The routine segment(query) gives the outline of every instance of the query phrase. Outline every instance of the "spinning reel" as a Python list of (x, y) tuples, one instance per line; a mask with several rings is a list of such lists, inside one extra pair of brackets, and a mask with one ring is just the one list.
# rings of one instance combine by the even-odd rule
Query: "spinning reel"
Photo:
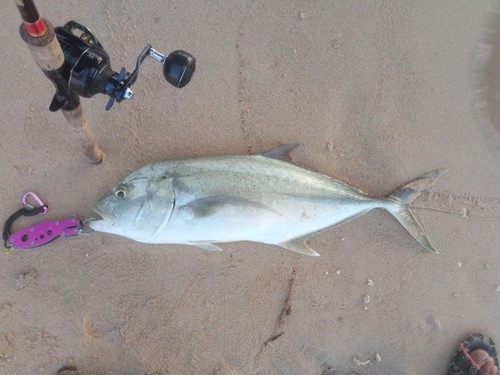
[(89, 125), (80, 102), (79, 96), (89, 98), (100, 93), (110, 97), (105, 109), (110, 110), (114, 103), (133, 98), (131, 87), (137, 79), (141, 65), (148, 56), (163, 64), (163, 73), (166, 81), (178, 88), (184, 87), (191, 79), (196, 67), (195, 58), (187, 52), (178, 49), (166, 56), (153, 49), (151, 45), (147, 45), (137, 57), (135, 69), (130, 73), (123, 67), (118, 73), (111, 69), (109, 56), (93, 33), (85, 26), (75, 21), (70, 21), (63, 26), (54, 28), (50, 22), (40, 16), (33, 0), (15, 0), (23, 22), (19, 30), (21, 37), (28, 46), (36, 63), (46, 76), (57, 88), (49, 108), (53, 112), (61, 110), (70, 125), (74, 128), (87, 157), (94, 163), (100, 163), (105, 155), (98, 145)]
[(189, 83), (196, 68), (196, 60), (190, 53), (180, 50), (176, 50), (165, 56), (148, 45), (144, 48), (137, 58), (135, 68), (131, 73), (122, 68), (118, 73), (111, 69), (109, 56), (93, 33), (85, 26), (75, 21), (70, 21), (63, 26), (54, 29), (64, 54), (64, 70), (56, 72), (57, 77), (52, 74), (46, 74), (56, 85), (57, 91), (50, 106), (50, 111), (56, 111), (62, 108), (67, 104), (68, 96), (68, 90), (75, 94), (89, 98), (99, 93), (109, 95), (109, 100), (106, 106), (106, 110), (110, 110), (115, 102), (120, 102), (125, 99), (131, 99), (133, 95), (131, 87), (137, 79), (140, 67), (147, 56), (163, 64), (163, 73), (166, 81), (177, 88), (181, 88)]

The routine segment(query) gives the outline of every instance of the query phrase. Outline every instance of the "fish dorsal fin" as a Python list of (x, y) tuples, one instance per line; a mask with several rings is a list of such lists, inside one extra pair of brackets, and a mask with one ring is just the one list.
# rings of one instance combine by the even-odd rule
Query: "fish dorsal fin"
[(289, 154), (293, 151), (298, 148), (303, 147), (303, 144), (298, 143), (296, 144), (289, 144), (281, 145), (265, 152), (260, 155), (262, 156), (278, 160), (289, 162), (291, 162), (291, 159)]
[(300, 237), (278, 244), (278, 245), (288, 250), (302, 254), (310, 256), (319, 256), (321, 255), (309, 247), (306, 243), (307, 239), (307, 237)]

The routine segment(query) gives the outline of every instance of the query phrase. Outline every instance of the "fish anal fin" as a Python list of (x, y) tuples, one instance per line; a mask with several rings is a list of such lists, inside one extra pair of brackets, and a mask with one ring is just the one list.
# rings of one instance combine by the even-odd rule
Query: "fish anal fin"
[(197, 247), (203, 250), (214, 251), (223, 251), (223, 249), (217, 246), (212, 243), (208, 242), (190, 242), (187, 244), (192, 246)]
[(310, 256), (319, 256), (321, 255), (309, 247), (306, 243), (307, 239), (307, 237), (299, 237), (279, 244), (277, 245), (291, 251)]
[(303, 147), (303, 144), (299, 143), (295, 144), (287, 144), (278, 146), (261, 154), (261, 156), (262, 156), (278, 160), (289, 162), (291, 162), (290, 153), (293, 151), (298, 148)]

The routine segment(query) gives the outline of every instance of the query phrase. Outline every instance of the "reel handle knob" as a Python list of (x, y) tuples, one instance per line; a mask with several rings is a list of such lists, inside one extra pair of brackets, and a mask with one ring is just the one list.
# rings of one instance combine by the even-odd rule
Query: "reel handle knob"
[(163, 66), (163, 73), (166, 80), (172, 85), (178, 88), (182, 88), (189, 83), (196, 69), (196, 60), (192, 54), (182, 50), (177, 50), (170, 53), (165, 59)]

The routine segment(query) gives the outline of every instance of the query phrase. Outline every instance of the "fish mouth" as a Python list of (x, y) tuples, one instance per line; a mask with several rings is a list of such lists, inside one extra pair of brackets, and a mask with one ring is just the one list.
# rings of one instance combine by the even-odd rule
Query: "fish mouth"
[(96, 221), (103, 221), (108, 222), (112, 224), (114, 221), (114, 216), (110, 214), (107, 214), (101, 211), (99, 208), (95, 207), (94, 206), (93, 210), (99, 217), (100, 215), (100, 220), (99, 218), (95, 218)]
[(97, 215), (95, 216), (100, 216), (101, 218), (100, 219), (96, 217), (96, 218), (88, 223), (90, 229), (100, 232), (107, 232), (105, 233), (111, 232), (115, 224), (114, 216), (103, 212), (97, 208), (92, 209)]

